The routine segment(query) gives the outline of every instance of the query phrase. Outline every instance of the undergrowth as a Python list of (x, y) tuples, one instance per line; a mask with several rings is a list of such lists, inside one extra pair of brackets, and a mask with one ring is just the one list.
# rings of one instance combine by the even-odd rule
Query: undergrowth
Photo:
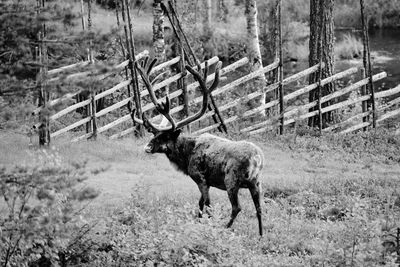
[[(37, 153), (37, 165), (33, 167), (27, 167), (19, 165), (12, 169), (0, 168), (0, 211), (2, 215), (0, 219), (0, 265), (5, 267), (16, 266), (68, 266), (84, 257), (87, 250), (86, 235), (92, 227), (81, 215), (82, 203), (97, 197), (98, 193), (90, 187), (86, 187), (81, 184), (87, 178), (85, 173), (84, 164), (75, 164), (71, 166), (65, 166), (60, 156), (52, 151), (42, 150)], [(77, 247), (78, 242), (84, 244)]]
[(287, 194), (270, 195), (270, 190), (265, 190), (264, 219), (265, 236), (257, 237), (255, 214), (250, 199), (243, 194), (243, 209), (232, 229), (223, 228), (230, 213), (230, 206), (222, 205), (225, 194), (217, 195), (211, 210), (212, 217), (200, 219), (196, 217), (195, 206), (196, 200), (193, 196), (169, 194), (157, 197), (141, 186), (134, 192), (126, 205), (114, 213), (107, 221), (107, 225), (103, 232), (101, 247), (107, 247), (108, 251), (94, 252), (91, 256), (90, 266), (253, 266), (352, 266), (395, 266), (397, 249), (394, 238), (389, 238), (387, 234), (395, 234), (399, 225), (396, 219), (400, 214), (400, 194), (399, 187), (395, 181), (370, 179), (361, 180), (326, 180), (294, 190), (285, 191)]
[[(400, 255), (398, 238), (400, 209), (400, 185), (395, 174), (374, 172), (373, 163), (397, 164), (400, 139), (382, 130), (354, 135), (322, 135), (302, 128), (297, 130), (296, 135), (288, 133), (284, 136), (262, 135), (251, 139), (262, 147), (267, 157), (270, 157), (266, 143), (279, 146), (289, 154), (310, 157), (309, 179), (294, 181), (289, 177), (284, 181), (263, 179), (264, 196), (263, 211), (264, 236), (259, 238), (254, 207), (249, 193), (245, 189), (240, 192), (242, 210), (231, 229), (226, 229), (225, 225), (229, 218), (231, 209), (226, 193), (222, 191), (211, 191), (211, 217), (197, 218), (198, 194), (192, 194), (190, 190), (156, 193), (151, 190), (151, 181), (144, 180), (133, 188), (130, 198), (114, 210), (86, 222), (74, 217), (76, 224), (62, 235), (52, 236), (57, 242), (56, 253), (50, 254), (53, 263), (61, 265), (61, 258), (67, 259), (68, 266), (384, 266), (394, 266)], [(97, 150), (102, 147), (106, 162), (116, 161), (128, 155), (129, 161), (140, 158), (142, 142), (121, 142), (119, 146), (111, 142), (99, 142), (88, 144), (84, 149), (80, 148), (82, 154), (86, 149)], [(342, 162), (353, 159), (366, 169), (362, 176), (342, 171), (330, 172), (322, 168), (326, 163), (323, 154), (334, 154), (343, 158)], [(52, 249), (54, 245), (41, 235), (32, 243), (24, 241), (23, 244), (41, 244)], [(36, 260), (46, 258), (50, 256), (42, 252), (25, 259), (40, 264)], [(51, 221), (47, 226), (66, 228), (61, 222)], [(95, 230), (89, 227), (92, 221), (99, 223)], [(245, 139), (243, 135), (230, 137), (234, 139)], [(45, 201), (53, 196), (46, 191)], [(55, 155), (50, 155), (56, 162), (61, 160)], [(113, 150), (118, 150), (118, 155), (110, 156)], [(126, 144), (134, 146), (127, 149)], [(327, 172), (318, 172), (321, 168)], [(152, 175), (161, 175), (158, 171)]]
[[(310, 128), (306, 126), (299, 126), (292, 129), (287, 128), (285, 135), (279, 136), (271, 132), (264, 133), (253, 137), (254, 140), (261, 142), (268, 140), (280, 147), (294, 151), (311, 153), (316, 152), (336, 152), (344, 158), (362, 160), (367, 158), (387, 164), (396, 164), (400, 162), (400, 157), (397, 152), (400, 148), (400, 136), (395, 134), (392, 130), (383, 128), (369, 129), (365, 132), (359, 131), (355, 133), (344, 134), (340, 134), (329, 132), (320, 134), (319, 130)], [(235, 139), (248, 138), (241, 135), (233, 135)]]

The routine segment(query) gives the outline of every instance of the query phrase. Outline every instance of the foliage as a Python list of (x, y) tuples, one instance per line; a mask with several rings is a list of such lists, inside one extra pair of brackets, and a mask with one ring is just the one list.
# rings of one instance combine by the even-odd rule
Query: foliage
[[(38, 13), (36, 12), (37, 8), (34, 1), (19, 1), (15, 3), (12, 1), (3, 1), (1, 5), (4, 10), (0, 16), (0, 29), (2, 33), (0, 40), (0, 53), (1, 75), (16, 77), (20, 80), (23, 79), (34, 79), (37, 71), (37, 67), (32, 61), (38, 61), (37, 49), (39, 45), (40, 36), (43, 32), (42, 23), (47, 23), (49, 24), (45, 31), (47, 38), (57, 38), (61, 27), (67, 28), (74, 24), (71, 21), (75, 18), (70, 5), (60, 5), (56, 3), (50, 3)], [(68, 57), (69, 55), (65, 49), (67, 46), (63, 45), (64, 51), (62, 57)], [(50, 54), (60, 52), (49, 49)], [(59, 55), (53, 55), (59, 60)], [(56, 46), (61, 46), (59, 42)]]
[(365, 266), (379, 266), (387, 264), (393, 266), (396, 259), (396, 250), (384, 248), (381, 243), (394, 241), (385, 237), (389, 234), (395, 234), (398, 224), (395, 219), (400, 213), (400, 208), (395, 199), (399, 197), (399, 188), (395, 180), (382, 180), (373, 178), (344, 180), (340, 178), (331, 180), (322, 179), (291, 189), (288, 194), (270, 195), (268, 184), (263, 187), (267, 188), (265, 198), (264, 219), (266, 234), (261, 238), (257, 237), (255, 216), (252, 212), (251, 200), (245, 198), (244, 207), (232, 230), (227, 230), (223, 226), (229, 215), (229, 207), (222, 204), (223, 196), (218, 195), (211, 210), (212, 217), (197, 219), (194, 206), (197, 200), (190, 195), (180, 196), (169, 194), (157, 198), (143, 185), (138, 185), (129, 202), (108, 220), (101, 246), (108, 247), (107, 251), (93, 251), (89, 256), (95, 266), (126, 265), (146, 266), (150, 265), (173, 266), (233, 265), (263, 266), (267, 262), (272, 265), (333, 266), (342, 265)]
[[(31, 113), (39, 98), (39, 86), (44, 77), (50, 79), (55, 77), (46, 77), (44, 67), (48, 70), (85, 60), (87, 60), (89, 47), (93, 50), (96, 63), (83, 68), (77, 68), (57, 74), (58, 81), (42, 84), (43, 91), (51, 95), (53, 99), (65, 94), (80, 91), (85, 91), (87, 96), (91, 91), (109, 88), (110, 84), (115, 83), (115, 79), (100, 80), (99, 76), (112, 70), (112, 67), (123, 59), (120, 45), (116, 38), (120, 33), (115, 28), (108, 32), (102, 31), (81, 31), (79, 27), (76, 6), (72, 3), (57, 0), (55, 1), (45, 1), (45, 5), (38, 13), (35, 1), (3, 1), (0, 6), (4, 9), (0, 14), (0, 30), (1, 34), (0, 41), (0, 118), (2, 128), (21, 128), (21, 125), (34, 125)], [(43, 110), (41, 114), (50, 114), (56, 112), (71, 101)], [(48, 52), (48, 60), (39, 57), (39, 47)], [(82, 71), (87, 74), (70, 79), (68, 75)], [(48, 42), (41, 42), (44, 27), (46, 33), (45, 38)]]
[(343, 34), (343, 39), (335, 44), (335, 56), (341, 59), (347, 59), (360, 58), (362, 57), (363, 45), (361, 40), (350, 34), (345, 34), (344, 36)]
[[(396, 151), (400, 148), (400, 136), (387, 129), (383, 128), (371, 129), (365, 132), (358, 131), (360, 132), (346, 134), (326, 133), (321, 134), (315, 130), (304, 126), (296, 128), (292, 133), (278, 139), (282, 141), (292, 149), (297, 151), (312, 152), (323, 152), (331, 150), (339, 152), (342, 155), (351, 159), (349, 161), (356, 159), (361, 160), (367, 159), (385, 162), (387, 164), (396, 164), (400, 161), (400, 157), (398, 156)], [(259, 136), (260, 139), (269, 134), (265, 134), (264, 136)]]
[(83, 164), (75, 164), (70, 167), (63, 166), (60, 157), (50, 151), (43, 150), (38, 155), (41, 159), (42, 164), (32, 167), (18, 166), (11, 170), (0, 168), (0, 194), (2, 198), (0, 205), (2, 212), (0, 220), (0, 262), (2, 266), (48, 266), (52, 265), (65, 266), (69, 262), (78, 258), (80, 251), (75, 251), (75, 245), (83, 239), (91, 228), (81, 215), (80, 204), (97, 196), (97, 192), (88, 187), (79, 187), (80, 183), (86, 179)]
[(298, 22), (290, 22), (284, 27), (283, 31), (284, 35), (283, 36), (283, 51), (284, 55), (290, 59), (304, 60), (308, 60), (309, 48), (309, 43), (308, 39), (309, 33), (309, 28), (306, 23)]
[[(268, 135), (252, 140), (261, 146), (268, 160), (263, 176), (264, 201), (263, 206), (264, 237), (258, 238), (257, 222), (251, 197), (245, 189), (240, 194), (242, 209), (231, 230), (224, 227), (230, 215), (230, 206), (225, 192), (217, 190), (211, 191), (212, 205), (210, 212), (212, 217), (197, 218), (197, 206), (199, 194), (194, 183), (179, 179), (187, 179), (168, 166), (167, 160), (160, 158), (151, 160), (142, 151), (145, 140), (98, 141), (78, 145), (64, 144), (63, 152), (73, 158), (78, 153), (85, 157), (90, 150), (99, 165), (103, 162), (119, 165), (120, 172), (115, 168), (108, 174), (106, 186), (118, 176), (144, 180), (132, 187), (131, 197), (109, 213), (104, 211), (105, 202), (99, 201), (103, 212), (100, 217), (95, 210), (88, 214), (95, 219), (101, 219), (95, 232), (89, 232), (70, 246), (68, 266), (233, 266), (263, 266), (267, 263), (272, 266), (395, 266), (399, 246), (396, 240), (400, 213), (400, 190), (397, 174), (398, 170), (396, 154), (400, 143), (397, 137), (380, 131), (363, 135), (324, 135), (318, 138), (300, 130), (295, 140), (291, 134), (283, 136)], [(293, 169), (302, 173), (300, 179), (295, 181), (288, 170), (270, 165), (292, 157), (301, 159)], [(170, 184), (172, 191), (165, 190), (169, 179), (177, 179)], [(106, 194), (104, 201), (110, 206), (110, 198)], [(86, 227), (81, 227), (79, 233), (85, 233)], [(278, 152), (274, 145), (281, 146)], [(244, 139), (242, 135), (233, 139)], [(181, 184), (180, 188), (174, 188), (176, 184)], [(332, 162), (330, 157), (339, 158)]]
[[(365, 3), (366, 11), (366, 15), (369, 20), (369, 27), (373, 28), (394, 27), (398, 27), (400, 16), (400, 2), (395, 0), (366, 0)], [(335, 25), (341, 27), (361, 27), (361, 23), (360, 6), (358, 1), (339, 0), (335, 2), (336, 7), (335, 18)]]
[[(129, 2), (131, 8), (138, 8), (140, 7), (142, 9), (149, 9), (151, 5), (150, 6), (151, 2), (149, 1), (138, 0), (134, 0), (132, 1), (128, 1), (128, 4)], [(117, 1), (121, 1), (119, 0), (96, 0), (96, 3), (100, 5), (104, 8), (111, 9), (115, 9)]]

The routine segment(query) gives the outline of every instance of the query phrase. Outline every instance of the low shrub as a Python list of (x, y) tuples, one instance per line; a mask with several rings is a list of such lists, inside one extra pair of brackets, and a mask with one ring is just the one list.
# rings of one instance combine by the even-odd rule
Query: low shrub
[[(102, 234), (101, 246), (109, 250), (92, 251), (90, 255), (91, 265), (100, 266), (132, 265), (139, 266), (185, 266), (232, 265), (263, 266), (267, 263), (271, 265), (312, 266), (330, 265), (377, 266), (394, 264), (399, 247), (394, 243), (396, 230), (399, 226), (395, 219), (400, 213), (400, 208), (395, 201), (396, 192), (399, 188), (393, 184), (394, 181), (375, 179), (349, 179), (343, 181), (339, 179), (322, 179), (295, 189), (267, 190), (264, 209), (264, 222), (265, 236), (261, 238), (257, 237), (256, 222), (251, 199), (242, 196), (242, 210), (232, 229), (225, 229), (224, 225), (229, 216), (230, 208), (223, 199), (226, 193), (213, 196), (212, 217), (197, 218), (196, 213), (197, 198), (190, 194), (154, 196), (146, 186), (138, 185), (129, 202), (107, 220), (107, 225)], [(385, 202), (390, 205), (390, 209), (385, 208)], [(382, 244), (387, 244), (388, 249)]]
[(2, 198), (0, 202), (0, 208), (2, 215), (0, 219), (0, 262), (2, 266), (66, 266), (72, 262), (80, 261), (82, 256), (82, 245), (78, 251), (75, 245), (84, 239), (91, 227), (79, 213), (80, 203), (94, 198), (98, 195), (93, 189), (86, 187), (77, 187), (84, 179), (84, 164), (76, 164), (70, 167), (63, 166), (60, 157), (56, 154), (45, 150), (38, 155), (42, 164), (32, 167), (25, 167), (19, 166), (9, 170), (5, 168), (0, 168), (0, 194)]

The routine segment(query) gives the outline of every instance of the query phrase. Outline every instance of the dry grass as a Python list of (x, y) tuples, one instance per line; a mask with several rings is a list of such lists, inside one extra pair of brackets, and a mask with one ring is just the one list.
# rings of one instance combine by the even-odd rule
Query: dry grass
[(362, 57), (363, 45), (361, 40), (350, 34), (345, 34), (342, 40), (335, 44), (335, 55), (340, 59), (349, 59), (360, 58)]
[[(287, 136), (281, 138), (266, 136), (253, 139), (265, 152), (266, 164), (261, 177), (265, 194), (264, 219), (265, 238), (259, 239), (257, 235), (257, 222), (250, 194), (243, 189), (240, 196), (243, 209), (230, 231), (223, 227), (230, 215), (230, 206), (226, 193), (215, 189), (211, 190), (212, 211), (213, 217), (198, 221), (195, 216), (199, 194), (197, 187), (191, 179), (173, 169), (164, 155), (147, 155), (142, 151), (147, 139), (137, 140), (131, 138), (115, 141), (104, 140), (70, 143), (68, 137), (60, 140), (53, 140), (51, 152), (59, 154), (65, 162), (88, 161), (89, 178), (87, 184), (101, 191), (101, 195), (88, 206), (86, 213), (90, 220), (99, 222), (100, 241), (96, 241), (100, 247), (110, 242), (116, 246), (109, 254), (116, 258), (106, 260), (97, 254), (97, 266), (117, 263), (160, 262), (175, 264), (247, 265), (262, 266), (266, 261), (276, 266), (312, 266), (349, 264), (354, 261), (353, 266), (372, 266), (381, 260), (391, 261), (381, 244), (385, 233), (381, 225), (395, 225), (393, 216), (399, 215), (397, 206), (384, 206), (396, 202), (396, 197), (400, 196), (398, 181), (400, 166), (395, 162), (384, 158), (384, 150), (374, 149), (372, 145), (364, 151), (377, 151), (377, 156), (360, 155), (357, 136), (350, 138), (328, 137), (324, 138)], [(36, 147), (28, 148), (28, 139), (23, 136), (2, 133), (0, 147), (2, 153), (0, 164), (9, 167), (17, 163), (33, 164), (42, 151)], [(351, 243), (358, 241), (353, 249)]]
[[(164, 155), (149, 155), (144, 153), (143, 149), (148, 139), (137, 140), (130, 138), (113, 141), (101, 138), (97, 141), (74, 143), (69, 143), (69, 137), (54, 140), (50, 149), (59, 154), (67, 163), (87, 161), (87, 167), (93, 174), (87, 183), (101, 190), (103, 194), (96, 200), (102, 203), (111, 202), (117, 205), (125, 201), (130, 195), (136, 184), (145, 183), (155, 194), (162, 194), (170, 192), (197, 192), (197, 187), (191, 179), (173, 169)], [(331, 150), (327, 145), (311, 138), (297, 138), (296, 144), (288, 137), (284, 140), (275, 139), (266, 143), (259, 139), (252, 140), (264, 150), (266, 161), (266, 165), (263, 171), (262, 180), (265, 188), (291, 188), (308, 185), (314, 181), (336, 178), (344, 178), (381, 177), (389, 174), (395, 177), (400, 173), (400, 167), (396, 165), (389, 165), (380, 159), (358, 158), (346, 151)], [(29, 138), (25, 136), (11, 133), (1, 133), (0, 149), (2, 152), (0, 156), (0, 164), (7, 167), (17, 164), (35, 164), (37, 156), (41, 150), (37, 147), (29, 147)], [(296, 148), (290, 149), (287, 145), (291, 143)]]

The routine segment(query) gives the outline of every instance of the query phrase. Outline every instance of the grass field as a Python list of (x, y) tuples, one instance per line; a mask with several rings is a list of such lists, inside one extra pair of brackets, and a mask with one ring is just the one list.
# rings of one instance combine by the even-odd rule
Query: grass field
[[(261, 178), (264, 190), (263, 217), (265, 235), (259, 239), (254, 208), (249, 193), (244, 189), (239, 196), (243, 208), (231, 230), (223, 228), (230, 215), (230, 204), (225, 192), (211, 189), (212, 217), (199, 219), (196, 215), (199, 193), (196, 185), (191, 179), (173, 169), (164, 155), (147, 155), (142, 151), (147, 140), (122, 139), (117, 141), (101, 140), (70, 144), (67, 139), (54, 141), (51, 148), (46, 153), (59, 155), (64, 162), (88, 161), (89, 178), (86, 183), (100, 191), (100, 195), (87, 207), (85, 214), (90, 222), (97, 222), (95, 238), (99, 244), (108, 244), (113, 248), (109, 251), (95, 252), (87, 266), (125, 266), (142, 265), (209, 266), (375, 266), (380, 265), (395, 266), (397, 243), (387, 234), (395, 234), (399, 224), (400, 208), (400, 168), (397, 158), (393, 157), (400, 141), (392, 138), (386, 149), (378, 147), (386, 141), (376, 139), (372, 142), (364, 140), (364, 148), (360, 148), (363, 137), (356, 136), (343, 138), (333, 137), (320, 138), (312, 137), (281, 137), (267, 136), (264, 142), (259, 138), (253, 140), (265, 152), (266, 164)], [(7, 167), (17, 164), (37, 164), (43, 151), (35, 147), (28, 148), (29, 140), (24, 136), (2, 133), (0, 164)]]

